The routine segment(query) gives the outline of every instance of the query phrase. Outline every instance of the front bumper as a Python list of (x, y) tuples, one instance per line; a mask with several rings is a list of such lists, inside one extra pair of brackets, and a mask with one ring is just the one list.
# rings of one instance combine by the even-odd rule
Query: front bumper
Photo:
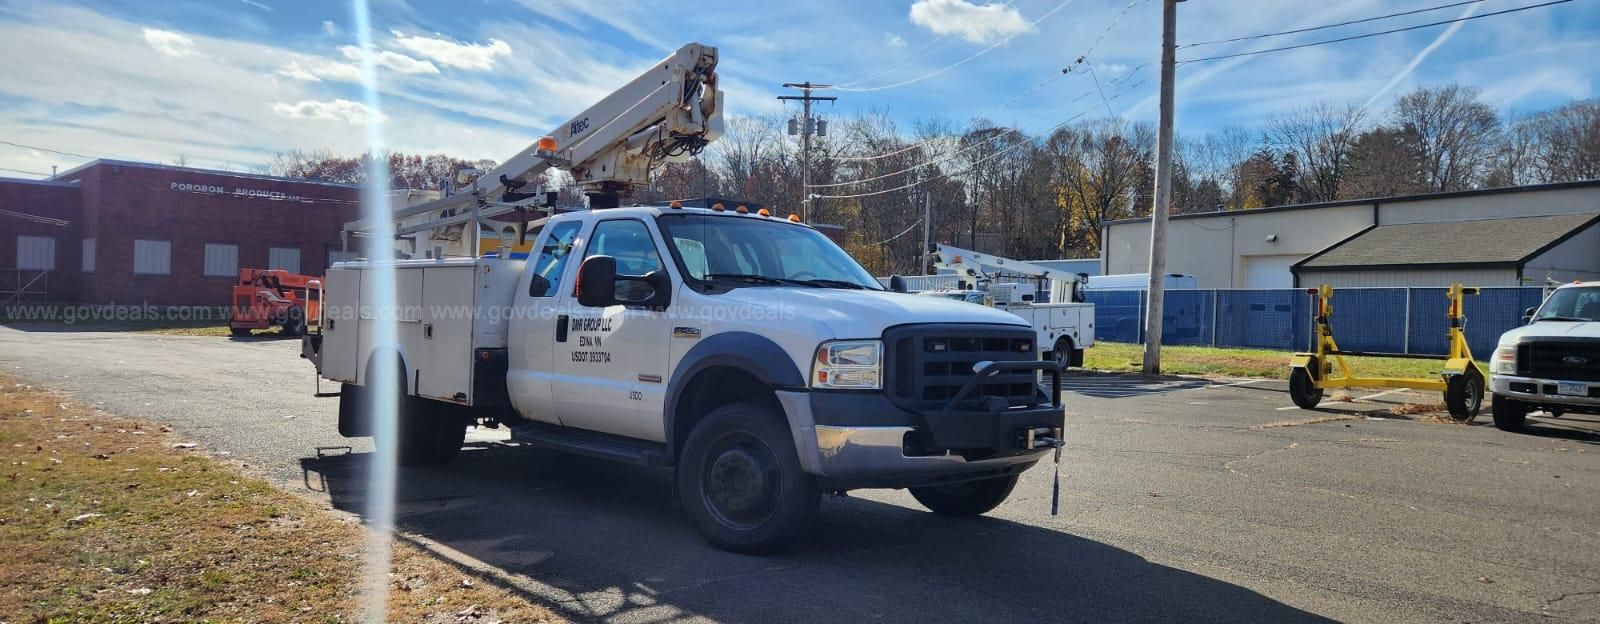
[(786, 413), (804, 471), (820, 478), (830, 490), (869, 487), (910, 487), (1006, 476), (1028, 469), (1048, 453), (1060, 439), (1064, 418), (1059, 389), (1058, 371), (1053, 403), (1030, 408), (999, 408), (984, 410), (937, 410), (919, 414), (897, 406), (881, 393), (779, 391), (777, 397)]
[(1493, 394), (1536, 405), (1565, 406), (1588, 409), (1600, 409), (1600, 382), (1582, 382), (1588, 385), (1588, 396), (1562, 395), (1556, 392), (1559, 380), (1496, 374), (1491, 376), (1490, 386)]

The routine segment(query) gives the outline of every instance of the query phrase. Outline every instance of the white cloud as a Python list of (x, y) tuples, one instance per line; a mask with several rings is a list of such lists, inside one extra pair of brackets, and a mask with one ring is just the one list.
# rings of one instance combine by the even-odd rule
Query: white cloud
[(321, 25), (322, 31), (325, 35), (332, 36), (339, 34), (339, 28), (337, 24), (330, 20), (324, 20)]
[(274, 10), (271, 6), (265, 4), (254, 0), (241, 0), (241, 2), (260, 9), (270, 12)]
[(512, 49), (508, 44), (498, 39), (490, 39), (488, 44), (460, 43), (448, 39), (420, 36), (409, 36), (399, 31), (392, 31), (398, 45), (418, 55), (449, 67), (476, 70), (488, 70), (492, 68), (497, 57), (511, 55)]
[[(281, 102), (273, 104), (272, 110), (284, 118), (295, 119), (344, 121), (353, 125), (363, 124), (369, 117), (372, 111), (362, 103), (342, 99), (336, 99), (328, 101), (302, 100), (293, 104)], [(387, 119), (387, 115), (380, 118)]]
[(146, 44), (165, 55), (170, 57), (179, 58), (193, 54), (195, 45), (191, 38), (180, 33), (159, 29), (143, 28), (143, 36)]
[[(389, 50), (383, 50), (378, 52), (374, 60), (377, 65), (404, 74), (436, 74), (440, 73), (437, 67), (430, 62), (417, 59)], [(339, 48), (340, 52), (350, 61), (359, 61), (361, 57), (361, 49), (355, 46), (346, 45)]]
[(973, 43), (991, 43), (1009, 36), (1034, 29), (1015, 8), (999, 4), (976, 5), (964, 0), (918, 0), (910, 9), (911, 22), (940, 35), (956, 34)]
[(293, 61), (275, 73), (301, 81), (318, 82), (324, 79), (343, 82), (357, 82), (359, 78), (359, 70), (355, 65), (316, 57), (307, 58)]
[(891, 47), (902, 48), (907, 46), (906, 40), (898, 34), (890, 33), (886, 33), (886, 41)]

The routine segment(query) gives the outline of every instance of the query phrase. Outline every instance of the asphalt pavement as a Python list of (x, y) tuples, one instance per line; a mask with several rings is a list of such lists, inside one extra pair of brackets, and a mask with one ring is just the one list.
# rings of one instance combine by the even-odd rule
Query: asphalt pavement
[[(1529, 434), (1500, 433), (1483, 417), (1466, 426), (1389, 412), (1406, 401), (1438, 401), (1436, 397), (1374, 391), (1309, 412), (1293, 408), (1281, 382), (1071, 376), (1060, 515), (1049, 515), (1052, 469), (1045, 463), (1027, 473), (1012, 499), (987, 517), (961, 520), (930, 515), (902, 491), (868, 490), (825, 501), (819, 524), (798, 547), (778, 556), (754, 557), (721, 553), (705, 545), (676, 508), (667, 473), (511, 445), (499, 431), (473, 432), (467, 451), (448, 466), (402, 471), (398, 527), (411, 539), (492, 574), (574, 619), (611, 622), (1032, 621), (1094, 622), (1223, 621), (1495, 622), (1600, 619), (1600, 417), (1532, 417)], [(335, 399), (313, 399), (314, 373), (291, 340), (0, 329), (0, 370), (123, 415), (157, 420), (291, 490), (359, 515), (369, 443), (342, 439), (335, 432)]]

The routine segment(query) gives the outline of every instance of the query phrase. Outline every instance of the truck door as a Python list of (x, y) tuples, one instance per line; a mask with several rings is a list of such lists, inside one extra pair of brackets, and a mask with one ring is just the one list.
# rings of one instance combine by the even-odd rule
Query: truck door
[[(637, 306), (582, 307), (577, 304), (570, 284), (561, 292), (570, 316), (565, 337), (558, 335), (555, 350), (554, 395), (563, 425), (648, 440), (665, 441), (663, 413), (672, 318), (669, 310), (650, 310)], [(652, 224), (633, 218), (599, 220), (585, 242), (584, 256), (607, 255), (616, 258), (618, 274), (637, 276), (667, 269)]]
[(524, 418), (554, 424), (561, 424), (552, 393), (552, 379), (555, 374), (555, 354), (558, 322), (565, 324), (566, 312), (559, 307), (564, 286), (568, 283), (568, 274), (576, 271), (576, 263), (568, 261), (584, 222), (573, 220), (549, 226), (540, 239), (535, 253), (531, 253), (514, 300), (519, 303), (511, 319), (508, 340), (508, 391), (514, 407)]

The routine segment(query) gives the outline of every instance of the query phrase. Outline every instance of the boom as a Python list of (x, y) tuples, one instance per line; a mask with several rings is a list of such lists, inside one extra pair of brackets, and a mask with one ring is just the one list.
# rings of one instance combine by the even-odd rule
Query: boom
[(1030, 263), (977, 252), (948, 245), (937, 244), (935, 262), (937, 268), (954, 270), (964, 281), (968, 278), (978, 281), (989, 281), (994, 278), (983, 271), (983, 265), (998, 267), (1004, 272), (1051, 280), (1051, 302), (1078, 302), (1078, 285), (1083, 279), (1079, 274), (1050, 268)]
[[(554, 196), (538, 186), (526, 187), (551, 168), (565, 167), (596, 209), (619, 206), (621, 196), (647, 183), (651, 167), (661, 162), (695, 155), (723, 133), (716, 67), (718, 60), (717, 49), (692, 42), (597, 103), (583, 111), (497, 167), (474, 180), (469, 191), (392, 212), (390, 219), (396, 223), (397, 237), (477, 221), (523, 208), (549, 210)], [(345, 235), (367, 231), (378, 223), (366, 218), (344, 224)], [(406, 222), (408, 217), (437, 214), (436, 218)], [(476, 228), (472, 228), (471, 240), (476, 241)]]

